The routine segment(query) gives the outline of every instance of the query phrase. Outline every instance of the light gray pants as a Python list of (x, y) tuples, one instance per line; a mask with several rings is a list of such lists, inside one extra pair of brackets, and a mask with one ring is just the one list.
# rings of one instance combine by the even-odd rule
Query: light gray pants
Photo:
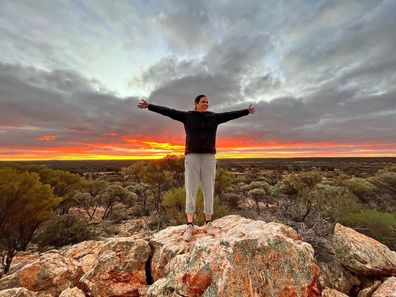
[(196, 196), (200, 185), (201, 187), (204, 198), (204, 214), (213, 214), (213, 200), (216, 169), (216, 163), (215, 154), (190, 154), (185, 155), (185, 178), (186, 200), (186, 213), (190, 214), (195, 212)]

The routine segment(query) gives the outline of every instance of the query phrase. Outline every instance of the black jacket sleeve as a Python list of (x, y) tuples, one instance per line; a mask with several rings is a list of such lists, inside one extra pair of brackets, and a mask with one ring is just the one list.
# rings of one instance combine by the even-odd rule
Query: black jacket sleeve
[(236, 119), (240, 117), (248, 115), (249, 113), (248, 109), (243, 109), (245, 110), (234, 111), (222, 113), (216, 113), (215, 116), (218, 124), (224, 123), (231, 120)]
[(173, 119), (184, 123), (186, 118), (187, 112), (185, 112), (161, 106), (150, 104), (149, 103), (148, 108), (149, 110), (169, 117)]

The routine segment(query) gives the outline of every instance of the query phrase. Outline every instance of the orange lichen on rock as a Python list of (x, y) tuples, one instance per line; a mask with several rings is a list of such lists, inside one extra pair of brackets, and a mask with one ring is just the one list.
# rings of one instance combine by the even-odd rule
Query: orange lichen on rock
[(182, 278), (182, 282), (186, 284), (188, 287), (189, 295), (194, 296), (202, 296), (205, 290), (209, 287), (212, 282), (212, 278), (210, 274), (206, 272), (198, 272), (192, 276), (191, 274), (187, 273), (184, 274)]

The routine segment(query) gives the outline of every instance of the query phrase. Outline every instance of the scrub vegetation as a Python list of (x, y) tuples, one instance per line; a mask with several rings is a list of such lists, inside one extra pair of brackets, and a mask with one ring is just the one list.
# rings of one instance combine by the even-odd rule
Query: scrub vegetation
[[(168, 157), (158, 161), (114, 162), (96, 162), (91, 166), (87, 163), (57, 163), (44, 165), (20, 164), (0, 164), (0, 276), (7, 272), (16, 253), (28, 249), (39, 250), (73, 244), (83, 241), (117, 234), (115, 225), (134, 219), (142, 219), (148, 229), (154, 232), (165, 227), (185, 223), (184, 158)], [(297, 229), (305, 241), (312, 243), (318, 260), (325, 261), (332, 257), (330, 241), (336, 222), (352, 227), (396, 250), (396, 160), (382, 158), (380, 162), (369, 159), (326, 159), (311, 159), (219, 160), (216, 178), (214, 219), (230, 214), (237, 214), (250, 218), (284, 223)], [(203, 194), (199, 191), (197, 201), (197, 213), (196, 224), (203, 224)], [(98, 225), (106, 226), (102, 231), (98, 231)]]

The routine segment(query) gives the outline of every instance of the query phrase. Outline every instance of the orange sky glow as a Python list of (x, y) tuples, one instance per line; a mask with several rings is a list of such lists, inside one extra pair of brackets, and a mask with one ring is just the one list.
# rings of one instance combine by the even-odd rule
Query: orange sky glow
[[(159, 141), (155, 139), (139, 139), (131, 137), (119, 137), (115, 134), (113, 135), (108, 135), (112, 140), (108, 142), (100, 142), (92, 143), (76, 142), (68, 143), (64, 146), (55, 145), (56, 137), (51, 135), (43, 135), (37, 139), (42, 145), (9, 149), (0, 147), (0, 160), (8, 161), (25, 160), (121, 160), (160, 159), (168, 155), (182, 156), (184, 151), (184, 147), (181, 143), (183, 140), (175, 142), (169, 142)], [(350, 144), (331, 142), (291, 142), (293, 141), (282, 142), (271, 140), (264, 142), (260, 142), (254, 139), (245, 138), (229, 139), (231, 138), (223, 139), (220, 138), (217, 143), (217, 158), (281, 158), (304, 157), (395, 157), (395, 147), (388, 144), (378, 144), (370, 143)]]

